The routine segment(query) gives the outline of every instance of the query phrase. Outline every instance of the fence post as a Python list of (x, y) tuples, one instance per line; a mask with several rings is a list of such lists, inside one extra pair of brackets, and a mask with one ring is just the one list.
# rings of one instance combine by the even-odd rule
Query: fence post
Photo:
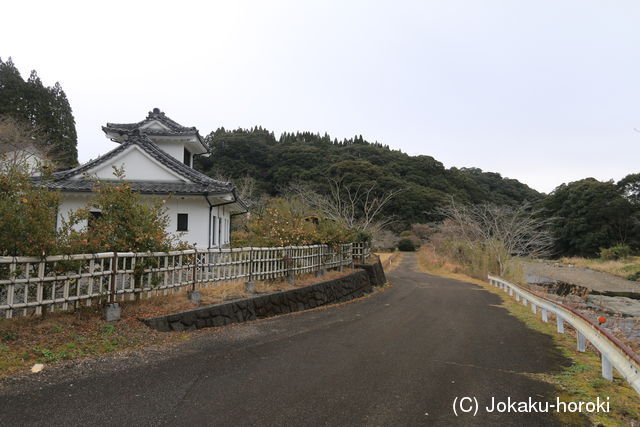
[[(36, 293), (36, 299), (39, 304), (42, 304), (44, 297), (44, 287), (43, 283), (44, 283), (45, 272), (46, 262), (43, 260), (41, 260), (38, 267), (38, 281)], [(36, 309), (36, 314), (40, 315), (43, 313), (43, 309), (42, 305), (39, 305)]]
[(197, 267), (198, 253), (197, 249), (194, 249), (193, 259), (192, 274), (192, 281), (191, 290), (187, 292), (187, 296), (190, 301), (195, 304), (199, 306), (201, 299), (201, 292), (198, 290), (196, 290), (197, 276)]
[(294, 272), (293, 274), (292, 268), (294, 264), (293, 253), (292, 247), (288, 246), (285, 250), (285, 263), (287, 270), (286, 274), (287, 282), (292, 285), (296, 284), (295, 283)]
[(115, 303), (116, 289), (117, 262), (118, 259), (116, 251), (115, 253), (114, 251), (111, 263), (111, 272), (110, 293), (110, 297), (108, 301), (108, 302), (113, 303)]
[(116, 295), (116, 287), (117, 265), (118, 259), (117, 252), (113, 252), (113, 257), (111, 263), (111, 273), (110, 296), (110, 301), (104, 308), (103, 312), (103, 316), (106, 321), (116, 321), (120, 319), (121, 315), (121, 310), (118, 303), (115, 301)]
[(317, 262), (317, 266), (316, 277), (320, 277), (324, 275), (323, 264), (323, 255), (324, 245), (320, 244), (315, 246), (317, 246), (318, 259)]
[(253, 268), (254, 266), (253, 247), (250, 247), (249, 252), (249, 275), (248, 280), (245, 284), (245, 291), (251, 294), (255, 294), (256, 292), (256, 285), (254, 279)]

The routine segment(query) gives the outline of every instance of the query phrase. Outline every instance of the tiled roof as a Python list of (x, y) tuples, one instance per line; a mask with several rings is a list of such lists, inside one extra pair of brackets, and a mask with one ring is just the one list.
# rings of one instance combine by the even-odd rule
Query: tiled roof
[[(226, 194), (232, 192), (227, 189), (219, 188), (214, 185), (210, 185), (191, 183), (180, 183), (152, 181), (128, 181), (131, 186), (135, 191), (146, 194), (180, 194), (189, 195), (216, 194)], [(95, 185), (95, 181), (88, 179), (68, 179), (64, 180), (55, 180), (47, 184), (48, 189), (67, 191), (88, 192), (92, 191)]]
[(152, 121), (158, 121), (167, 126), (171, 132), (155, 131), (159, 134), (169, 133), (172, 134), (178, 133), (179, 134), (193, 134), (198, 132), (195, 127), (186, 127), (179, 124), (165, 115), (166, 114), (155, 107), (153, 110), (149, 112), (147, 117), (145, 120), (135, 123), (122, 124), (114, 123), (108, 123), (102, 130), (115, 132), (122, 131), (130, 131), (139, 128)]
[[(143, 193), (153, 193), (166, 194), (170, 193), (181, 194), (222, 194), (235, 193), (235, 188), (231, 183), (219, 181), (205, 175), (189, 167), (163, 151), (145, 135), (134, 131), (128, 140), (104, 155), (86, 163), (76, 168), (65, 171), (54, 173), (51, 181), (45, 184), (48, 188), (66, 191), (90, 191), (93, 187), (93, 181), (85, 178), (72, 179), (83, 174), (115, 157), (131, 146), (135, 144), (156, 160), (190, 182), (129, 181), (133, 188)], [(242, 201), (238, 200), (241, 206), (246, 207)]]

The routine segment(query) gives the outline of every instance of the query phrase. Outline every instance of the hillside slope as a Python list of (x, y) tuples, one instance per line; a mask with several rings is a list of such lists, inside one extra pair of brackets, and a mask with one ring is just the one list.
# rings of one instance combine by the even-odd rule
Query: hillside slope
[(489, 202), (508, 204), (540, 199), (541, 194), (516, 180), (504, 178), (498, 173), (485, 172), (476, 168), (445, 168), (442, 163), (429, 156), (411, 156), (378, 143), (366, 142), (361, 136), (341, 141), (309, 132), (285, 133), (278, 139), (268, 130), (258, 127), (250, 130), (241, 129), (229, 131), (221, 128), (205, 137), (212, 151), (211, 157), (198, 159), (197, 168), (210, 175), (237, 179), (248, 175), (257, 180), (259, 190), (270, 195), (276, 195), (289, 184), (295, 182), (309, 183), (321, 191), (327, 190), (327, 177), (339, 177), (349, 184), (376, 182), (381, 191), (396, 188), (405, 189), (388, 208), (386, 213), (395, 215), (404, 223), (428, 222), (436, 218), (433, 209), (447, 201), (451, 195), (458, 200), (472, 203)]

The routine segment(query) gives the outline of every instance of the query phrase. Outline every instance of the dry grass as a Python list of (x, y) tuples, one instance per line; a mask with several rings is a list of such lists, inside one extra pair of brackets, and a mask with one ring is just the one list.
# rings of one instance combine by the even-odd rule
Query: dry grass
[(397, 252), (378, 252), (375, 254), (379, 257), (385, 272), (389, 272), (395, 270), (402, 261), (403, 253), (395, 251)]
[[(524, 374), (552, 384), (559, 390), (559, 396), (562, 401), (594, 401), (598, 396), (602, 399), (610, 398), (611, 412), (607, 414), (586, 414), (593, 425), (604, 425), (637, 426), (640, 418), (640, 402), (637, 393), (617, 374), (612, 382), (603, 379), (600, 374), (600, 359), (592, 347), (585, 352), (578, 352), (575, 347), (576, 338), (573, 330), (569, 326), (564, 334), (557, 333), (551, 312), (549, 323), (545, 323), (527, 307), (507, 296), (500, 290), (481, 280), (464, 275), (459, 270), (463, 267), (450, 262), (443, 262), (441, 257), (428, 251), (420, 251), (418, 255), (420, 269), (430, 274), (462, 280), (480, 285), (486, 290), (499, 296), (502, 300), (502, 304), (510, 313), (531, 328), (552, 337), (558, 350), (573, 363), (556, 374)], [(581, 421), (568, 416), (561, 416), (561, 422), (573, 425)]]
[(579, 257), (565, 257), (560, 260), (563, 264), (571, 264), (580, 267), (603, 272), (618, 276), (627, 279), (631, 275), (640, 272), (640, 257), (631, 257), (621, 260), (603, 260), (598, 258), (590, 259)]
[[(169, 295), (134, 301), (121, 302), (122, 318), (119, 322), (109, 323), (101, 319), (101, 308), (95, 306), (81, 308), (73, 312), (61, 312), (51, 313), (43, 317), (17, 317), (13, 319), (0, 319), (0, 377), (9, 375), (18, 371), (25, 371), (36, 363), (50, 364), (64, 360), (93, 356), (123, 350), (170, 343), (190, 337), (191, 333), (185, 332), (162, 333), (148, 328), (137, 319), (176, 312), (197, 307), (186, 298), (187, 289), (183, 289)], [(343, 272), (331, 271), (320, 277), (310, 274), (296, 277), (296, 283), (292, 285), (285, 280), (275, 280), (256, 282), (256, 290), (260, 293), (268, 293), (300, 287), (350, 274), (355, 270), (346, 268)], [(245, 291), (243, 281), (233, 283), (221, 283), (214, 286), (201, 288), (203, 306), (250, 296)]]

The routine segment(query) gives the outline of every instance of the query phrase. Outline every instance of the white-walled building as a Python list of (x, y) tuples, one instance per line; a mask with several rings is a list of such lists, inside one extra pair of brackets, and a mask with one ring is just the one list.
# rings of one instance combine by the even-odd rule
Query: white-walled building
[(231, 216), (247, 212), (244, 202), (237, 197), (235, 187), (230, 183), (215, 180), (193, 169), (193, 157), (197, 155), (209, 155), (208, 150), (196, 127), (184, 127), (169, 118), (156, 107), (142, 122), (127, 124), (108, 123), (102, 129), (111, 140), (120, 144), (117, 148), (98, 158), (76, 168), (54, 174), (54, 179), (49, 188), (62, 191), (62, 200), (58, 212), (58, 225), (70, 212), (85, 206), (91, 197), (95, 178), (102, 180), (115, 180), (113, 167), (123, 168), (128, 181), (134, 189), (142, 194), (144, 199), (160, 198), (167, 201), (167, 214), (170, 220), (168, 232), (178, 235), (181, 239), (200, 248), (222, 247), (229, 244)]
[(15, 146), (11, 144), (0, 144), (0, 159), (4, 162), (18, 164), (25, 168), (27, 172), (33, 175), (39, 175), (40, 168), (48, 164), (47, 156), (43, 151), (32, 144), (30, 144), (23, 146)]

